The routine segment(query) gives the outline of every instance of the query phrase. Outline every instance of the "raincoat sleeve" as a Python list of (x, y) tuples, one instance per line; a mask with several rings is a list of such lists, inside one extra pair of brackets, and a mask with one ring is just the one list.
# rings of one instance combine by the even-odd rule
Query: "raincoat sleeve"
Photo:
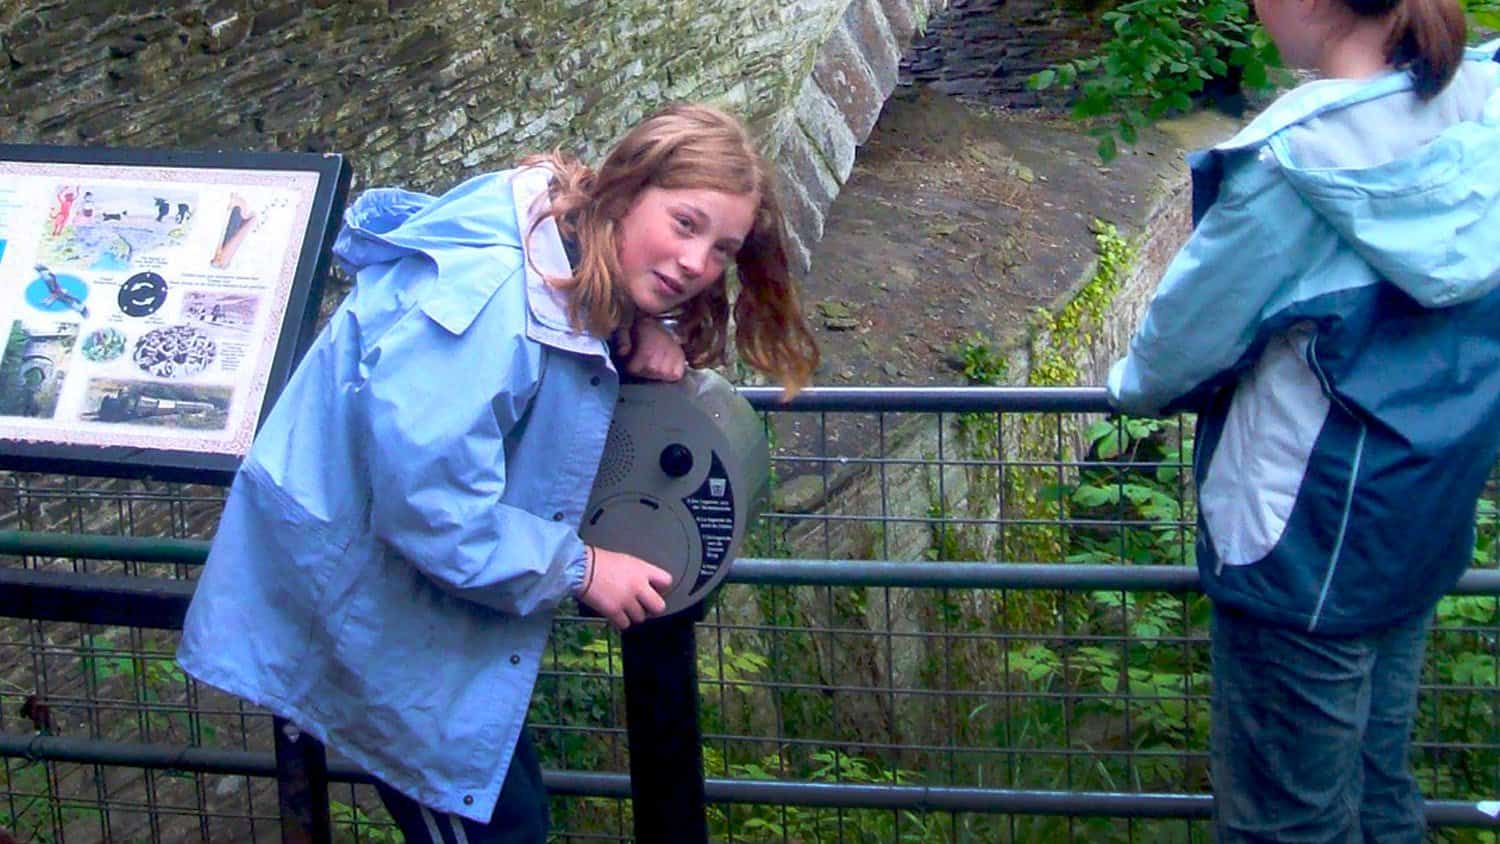
[(1269, 177), (1264, 167), (1249, 166), (1227, 175), (1216, 199), (1200, 219), (1188, 241), (1173, 258), (1124, 357), (1111, 367), (1106, 384), (1111, 402), (1121, 412), (1150, 416), (1197, 409), (1215, 392), (1238, 376), (1251, 362), (1265, 340), (1265, 322), (1274, 299), (1303, 272), (1318, 221), (1310, 215), (1279, 176)]
[(361, 365), (365, 378), (356, 391), (371, 479), (371, 508), (376, 536), (449, 591), (502, 612), (521, 616), (551, 608), (581, 584), (584, 573), (585, 548), (571, 525), (539, 516), (501, 501), (507, 482), (504, 434), (522, 419), (538, 373), (521, 338), (484, 337), (483, 320), (461, 336), (450, 333), (416, 308), (364, 355)]

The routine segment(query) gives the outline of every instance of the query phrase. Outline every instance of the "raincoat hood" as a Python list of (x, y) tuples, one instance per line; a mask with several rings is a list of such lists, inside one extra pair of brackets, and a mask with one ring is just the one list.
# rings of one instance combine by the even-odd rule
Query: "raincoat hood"
[(1451, 84), (1431, 100), (1417, 98), (1409, 72), (1395, 71), (1370, 80), (1329, 80), (1308, 85), (1274, 106), (1234, 138), (1214, 149), (1222, 154), (1257, 147), (1274, 158), (1285, 178), (1306, 204), (1342, 237), (1375, 271), (1426, 307), (1444, 307), (1479, 299), (1500, 285), (1500, 250), (1495, 247), (1495, 233), (1500, 231), (1500, 62), (1494, 61), (1500, 41), (1470, 50)]

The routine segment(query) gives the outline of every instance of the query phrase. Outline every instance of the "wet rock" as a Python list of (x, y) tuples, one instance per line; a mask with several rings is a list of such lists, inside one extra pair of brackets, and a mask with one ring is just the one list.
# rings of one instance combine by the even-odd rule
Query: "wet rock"
[(1069, 93), (1058, 88), (1036, 93), (1025, 87), (1029, 76), (1055, 63), (1086, 54), (1109, 34), (1105, 27), (1092, 23), (1075, 9), (1051, 0), (975, 0), (955, 3), (929, 21), (925, 31), (914, 40), (899, 70), (901, 86), (928, 87), (939, 92), (1008, 108), (1031, 108), (1066, 104)]
[(816, 307), (822, 326), (826, 329), (834, 331), (846, 331), (858, 328), (859, 322), (847, 302), (832, 300), (818, 302)]

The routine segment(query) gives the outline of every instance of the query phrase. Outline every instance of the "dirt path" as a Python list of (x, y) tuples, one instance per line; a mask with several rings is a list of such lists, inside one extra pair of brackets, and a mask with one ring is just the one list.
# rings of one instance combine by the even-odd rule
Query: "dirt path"
[(1072, 122), (1050, 110), (1008, 110), (951, 97), (924, 86), (906, 88), (888, 103), (870, 139), (861, 149), (851, 177), (832, 208), (806, 284), (806, 296), (826, 357), (819, 384), (962, 384), (953, 354), (957, 341), (976, 335), (1001, 349), (1023, 340), (1032, 311), (1064, 304), (1087, 277), (1093, 262), (1092, 222), (1097, 217), (1117, 224), (1125, 234), (1139, 231), (1170, 188), (1182, 185), (1181, 151), (1169, 135), (1157, 132), (1106, 166), (1095, 156), (1093, 139)]

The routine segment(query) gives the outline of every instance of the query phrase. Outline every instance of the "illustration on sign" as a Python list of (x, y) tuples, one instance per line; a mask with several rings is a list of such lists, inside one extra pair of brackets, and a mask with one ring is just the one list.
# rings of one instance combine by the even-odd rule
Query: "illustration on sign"
[(243, 455), (260, 416), (321, 179), (316, 169), (245, 169), (0, 159), (0, 368), (0, 439), (15, 442), (134, 448), (220, 455)]

